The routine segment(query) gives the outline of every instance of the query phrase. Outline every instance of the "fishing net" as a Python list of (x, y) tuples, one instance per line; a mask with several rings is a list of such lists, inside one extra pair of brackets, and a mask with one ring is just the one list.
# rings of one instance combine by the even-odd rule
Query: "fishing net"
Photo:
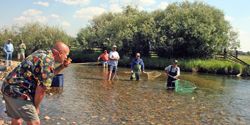
[(160, 76), (161, 74), (162, 73), (157, 71), (154, 71), (150, 72), (144, 72), (147, 74), (147, 78), (148, 80), (152, 80)]
[(191, 93), (197, 88), (195, 84), (189, 81), (183, 80), (176, 80), (175, 83), (175, 91), (181, 93)]

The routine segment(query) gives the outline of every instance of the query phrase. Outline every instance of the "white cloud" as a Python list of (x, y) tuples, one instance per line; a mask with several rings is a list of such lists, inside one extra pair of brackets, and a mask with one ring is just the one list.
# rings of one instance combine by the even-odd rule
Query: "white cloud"
[(122, 12), (122, 7), (120, 5), (116, 4), (111, 4), (110, 7), (110, 11), (113, 12)]
[(31, 9), (27, 9), (29, 10), (24, 11), (21, 16), (14, 18), (14, 22), (15, 21), (17, 22), (15, 23), (22, 24), (30, 22), (37, 22), (44, 23), (48, 21), (48, 18), (45, 16), (40, 15), (43, 13), (43, 12), (39, 10)]
[(240, 45), (242, 46), (240, 47), (242, 51), (246, 51), (244, 52), (250, 51), (250, 31), (245, 31), (241, 30), (239, 33)]
[(50, 6), (49, 5), (49, 3), (47, 2), (43, 2), (39, 1), (37, 2), (33, 2), (33, 4), (40, 5), (46, 7)]
[(115, 10), (119, 10), (116, 12), (120, 12), (122, 11), (122, 7), (124, 7), (128, 5), (132, 6), (142, 11), (143, 10), (151, 11), (153, 9), (150, 7), (155, 7), (156, 5), (156, 0), (109, 0), (109, 4), (112, 12), (112, 8), (116, 7), (120, 7)]
[(117, 4), (121, 6), (131, 5), (140, 6), (151, 6), (155, 4), (157, 2), (154, 0), (109, 0), (109, 3), (112, 4)]
[(233, 17), (226, 15), (225, 17), (225, 21), (226, 20), (230, 22), (231, 22), (235, 19)]
[(50, 17), (54, 19), (59, 19), (61, 17), (59, 15), (55, 14), (51, 14)]
[(93, 16), (97, 16), (107, 11), (103, 8), (99, 7), (86, 7), (88, 8), (83, 8), (75, 12), (74, 17), (76, 18), (88, 20), (93, 18)]
[(13, 19), (19, 24), (23, 24), (27, 23), (34, 22), (46, 23), (48, 21), (47, 17), (43, 16), (21, 16)]
[(80, 5), (78, 4), (82, 5), (82, 4), (86, 5), (91, 1), (89, 0), (57, 0), (55, 1), (61, 2), (68, 5)]
[(139, 3), (137, 4), (144, 6), (151, 6), (155, 4), (157, 2), (154, 0), (138, 0)]
[(64, 27), (62, 28), (70, 27), (71, 25), (69, 22), (65, 21), (64, 21), (60, 24)]
[(23, 15), (28, 16), (33, 16), (42, 14), (43, 12), (39, 10), (31, 9), (29, 9), (25, 11), (24, 10)]
[(165, 8), (169, 5), (168, 2), (162, 2), (158, 5), (157, 9), (163, 9), (161, 10), (167, 9)]

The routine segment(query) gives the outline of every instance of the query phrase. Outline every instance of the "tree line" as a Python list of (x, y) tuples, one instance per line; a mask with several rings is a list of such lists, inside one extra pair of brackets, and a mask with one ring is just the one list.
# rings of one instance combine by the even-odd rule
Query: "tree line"
[(1, 28), (0, 35), (0, 44), (3, 45), (6, 40), (10, 38), (14, 41), (14, 45), (18, 45), (20, 39), (24, 40), (27, 46), (28, 54), (35, 50), (47, 48), (51, 46), (57, 40), (62, 40), (76, 49), (90, 50), (97, 47), (104, 49), (110, 49), (113, 44), (117, 45), (120, 54), (130, 56), (139, 51), (144, 56), (149, 56), (152, 51), (158, 54), (159, 57), (176, 58), (205, 58), (210, 57), (214, 54), (222, 52), (224, 48), (231, 50), (239, 47), (238, 33), (234, 31), (229, 22), (225, 19), (225, 15), (221, 10), (202, 2), (190, 2), (186, 1), (184, 2), (178, 2), (170, 4), (163, 10), (157, 10), (150, 12), (138, 10), (136, 7), (130, 6), (124, 7), (122, 12), (116, 13), (109, 12), (93, 18), (90, 22), (90, 24), (79, 31), (76, 38), (74, 38), (66, 34), (61, 28), (37, 23), (29, 23), (22, 26), (13, 26), (9, 28)]
[(225, 15), (221, 10), (201, 2), (189, 2), (187, 1), (179, 3), (169, 4), (165, 10), (156, 10), (152, 12), (141, 11), (134, 7), (130, 6), (126, 6), (121, 13), (115, 13), (109, 12), (96, 17), (92, 20), (90, 25), (82, 29), (77, 35), (77, 43), (86, 49), (95, 47), (108, 48), (113, 44), (117, 45), (121, 55), (130, 55), (136, 52), (141, 52), (144, 56), (148, 56), (152, 50), (157, 53), (159, 57), (180, 58), (205, 58), (210, 57), (214, 54), (221, 52), (225, 48), (231, 50), (239, 47), (238, 33), (233, 30), (229, 22), (225, 19)]

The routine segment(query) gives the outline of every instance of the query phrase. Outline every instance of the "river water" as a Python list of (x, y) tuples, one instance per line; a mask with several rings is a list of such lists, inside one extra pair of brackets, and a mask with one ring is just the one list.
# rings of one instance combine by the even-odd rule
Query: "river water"
[[(59, 89), (54, 89), (47, 94), (41, 105), (41, 113), (40, 118), (43, 125), (68, 125), (72, 124), (83, 125), (111, 125), (109, 124), (118, 125), (124, 124), (135, 125), (145, 125), (152, 124), (161, 125), (169, 124), (173, 125), (192, 124), (205, 124), (210, 125), (227, 124), (231, 125), (240, 124), (245, 125), (250, 124), (250, 97), (250, 79), (234, 77), (235, 76), (222, 76), (203, 74), (181, 73), (181, 78), (195, 83), (198, 88), (192, 93), (178, 93), (171, 91), (164, 90), (165, 78), (163, 70), (162, 75), (153, 80), (147, 80), (146, 74), (142, 76), (140, 81), (129, 81), (129, 69), (124, 68), (120, 68), (114, 81), (110, 82), (106, 81), (107, 70), (102, 68), (101, 66), (93, 66), (81, 64), (72, 64), (70, 67), (64, 70), (64, 87)], [(10, 119), (4, 114), (4, 103), (1, 103), (0, 108), (0, 118), (6, 120)], [(46, 120), (45, 116), (51, 118)]]

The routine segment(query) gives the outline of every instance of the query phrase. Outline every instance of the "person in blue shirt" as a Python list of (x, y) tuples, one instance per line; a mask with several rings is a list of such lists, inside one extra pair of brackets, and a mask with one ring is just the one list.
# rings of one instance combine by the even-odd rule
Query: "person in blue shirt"
[(144, 74), (144, 62), (143, 61), (140, 57), (140, 53), (136, 53), (136, 58), (132, 60), (131, 65), (131, 75), (130, 80), (133, 80), (135, 77), (137, 81), (140, 79), (140, 72), (143, 72)]
[(7, 43), (4, 44), (4, 48), (3, 48), (6, 55), (6, 66), (11, 66), (12, 60), (12, 54), (14, 50), (13, 44), (11, 42), (13, 41), (10, 39), (8, 39)]

